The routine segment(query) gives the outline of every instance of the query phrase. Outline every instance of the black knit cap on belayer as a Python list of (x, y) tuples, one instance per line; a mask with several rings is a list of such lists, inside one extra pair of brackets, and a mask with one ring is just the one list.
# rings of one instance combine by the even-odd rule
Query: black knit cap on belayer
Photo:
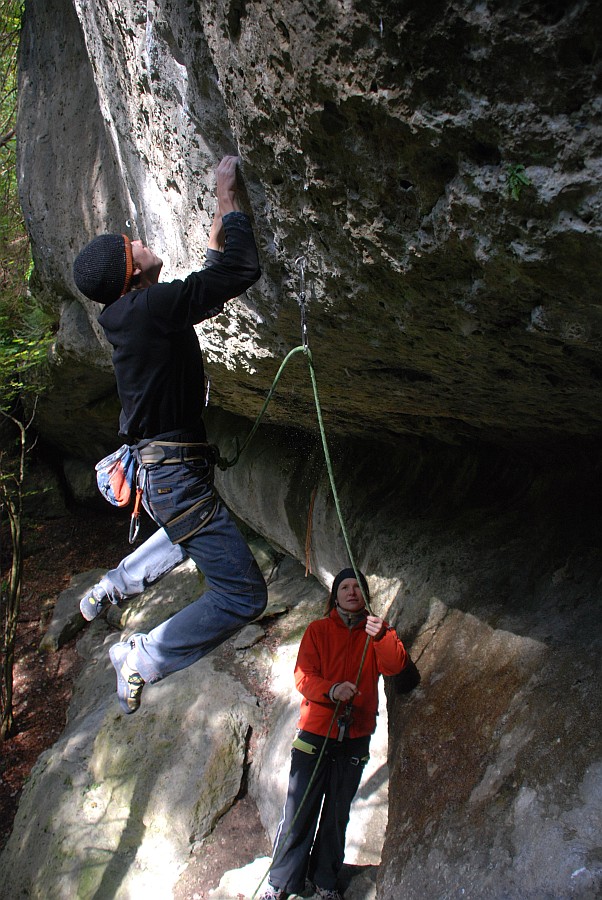
[(106, 305), (111, 303), (127, 292), (132, 278), (133, 268), (131, 241), (125, 234), (103, 234), (92, 240), (76, 257), (73, 267), (74, 280), (78, 289), (88, 298)]
[[(353, 568), (349, 567), (342, 570), (336, 575), (331, 588), (331, 598), (333, 605), (336, 601), (338, 588), (343, 581), (347, 579), (352, 579), (357, 580), (357, 577)], [(365, 599), (369, 600), (369, 590), (367, 580), (363, 573), (358, 571), (359, 581), (363, 589)]]

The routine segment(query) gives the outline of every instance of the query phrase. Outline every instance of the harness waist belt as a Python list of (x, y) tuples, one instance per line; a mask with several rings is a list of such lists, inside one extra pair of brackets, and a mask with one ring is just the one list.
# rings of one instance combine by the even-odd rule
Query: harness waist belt
[(205, 459), (214, 464), (216, 455), (216, 446), (206, 443), (185, 443), (161, 441), (148, 443), (137, 451), (142, 465), (151, 464), (176, 464), (186, 461)]

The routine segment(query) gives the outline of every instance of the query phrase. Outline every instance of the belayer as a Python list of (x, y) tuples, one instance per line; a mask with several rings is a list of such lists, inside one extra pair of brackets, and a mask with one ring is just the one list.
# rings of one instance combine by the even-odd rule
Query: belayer
[(378, 679), (380, 675), (397, 675), (409, 662), (409, 656), (394, 630), (381, 618), (368, 613), (364, 598), (370, 599), (365, 575), (359, 573), (363, 594), (353, 568), (346, 568), (337, 574), (333, 582), (325, 616), (310, 623), (301, 641), (294, 673), (296, 687), (302, 696), (297, 734), (293, 742), (287, 797), (277, 832), (267, 887), (261, 900), (281, 900), (304, 891), (308, 879), (320, 900), (343, 900), (338, 888), (339, 875), (344, 862), (345, 840), (351, 805), (369, 757), (370, 738), (375, 729), (378, 703)]
[[(161, 529), (143, 545), (143, 571), (162, 575), (188, 555), (202, 572), (209, 589), (195, 601), (146, 634), (137, 633), (111, 647), (109, 654), (117, 675), (117, 693), (121, 707), (128, 715), (139, 709), (143, 688), (195, 662), (264, 611), (267, 600), (267, 588), (257, 563), (213, 485), (213, 448), (208, 444), (203, 420), (204, 398), (204, 367), (195, 325), (222, 312), (226, 301), (243, 293), (260, 278), (258, 255), (249, 217), (240, 210), (237, 194), (237, 156), (224, 156), (217, 168), (217, 207), (210, 234), (205, 267), (181, 280), (159, 283), (162, 260), (141, 241), (119, 234), (102, 234), (81, 250), (74, 263), (74, 280), (80, 292), (105, 306), (98, 319), (113, 350), (112, 358), (121, 406), (119, 434), (132, 447), (144, 477), (144, 505)], [(112, 598), (100, 591), (81, 601), (85, 618), (92, 619)]]

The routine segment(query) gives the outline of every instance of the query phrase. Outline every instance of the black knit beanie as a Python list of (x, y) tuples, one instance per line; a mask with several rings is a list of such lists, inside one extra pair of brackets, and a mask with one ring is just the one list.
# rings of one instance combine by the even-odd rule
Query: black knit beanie
[[(354, 570), (351, 566), (342, 570), (336, 575), (332, 585), (329, 605), (330, 609), (336, 605), (337, 592), (341, 582), (347, 579), (356, 579), (356, 575)], [(359, 581), (363, 589), (366, 601), (369, 601), (369, 590), (366, 578), (362, 573), (358, 571)]]
[(77, 288), (88, 298), (106, 305), (111, 303), (127, 292), (133, 274), (133, 264), (130, 238), (123, 234), (104, 234), (95, 238), (78, 254), (73, 267), (74, 278)]

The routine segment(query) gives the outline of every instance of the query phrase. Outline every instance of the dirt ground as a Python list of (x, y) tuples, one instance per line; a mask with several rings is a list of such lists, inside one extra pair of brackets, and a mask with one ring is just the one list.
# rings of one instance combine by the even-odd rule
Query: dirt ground
[(260, 856), (270, 856), (271, 850), (254, 802), (248, 796), (240, 799), (222, 818), (212, 833), (205, 840), (199, 854), (191, 858), (191, 863), (181, 877), (173, 893), (173, 900), (208, 900), (210, 890), (218, 885), (221, 877), (228, 870), (244, 866)]
[[(130, 521), (125, 513), (76, 510), (66, 517), (28, 524), (25, 530), (25, 548), (23, 593), (14, 679), (15, 734), (0, 745), (0, 851), (10, 835), (23, 786), (38, 756), (56, 740), (64, 727), (73, 681), (82, 665), (73, 641), (55, 653), (43, 654), (38, 648), (58, 596), (69, 584), (72, 575), (94, 568), (114, 566), (128, 550), (127, 534)], [(172, 900), (207, 900), (209, 890), (216, 886), (225, 871), (245, 865), (257, 857), (269, 855), (270, 847), (255, 806), (250, 797), (242, 797), (220, 821), (179, 881)], [(0, 570), (4, 579), (9, 560), (8, 534), (2, 533), (0, 543)]]

